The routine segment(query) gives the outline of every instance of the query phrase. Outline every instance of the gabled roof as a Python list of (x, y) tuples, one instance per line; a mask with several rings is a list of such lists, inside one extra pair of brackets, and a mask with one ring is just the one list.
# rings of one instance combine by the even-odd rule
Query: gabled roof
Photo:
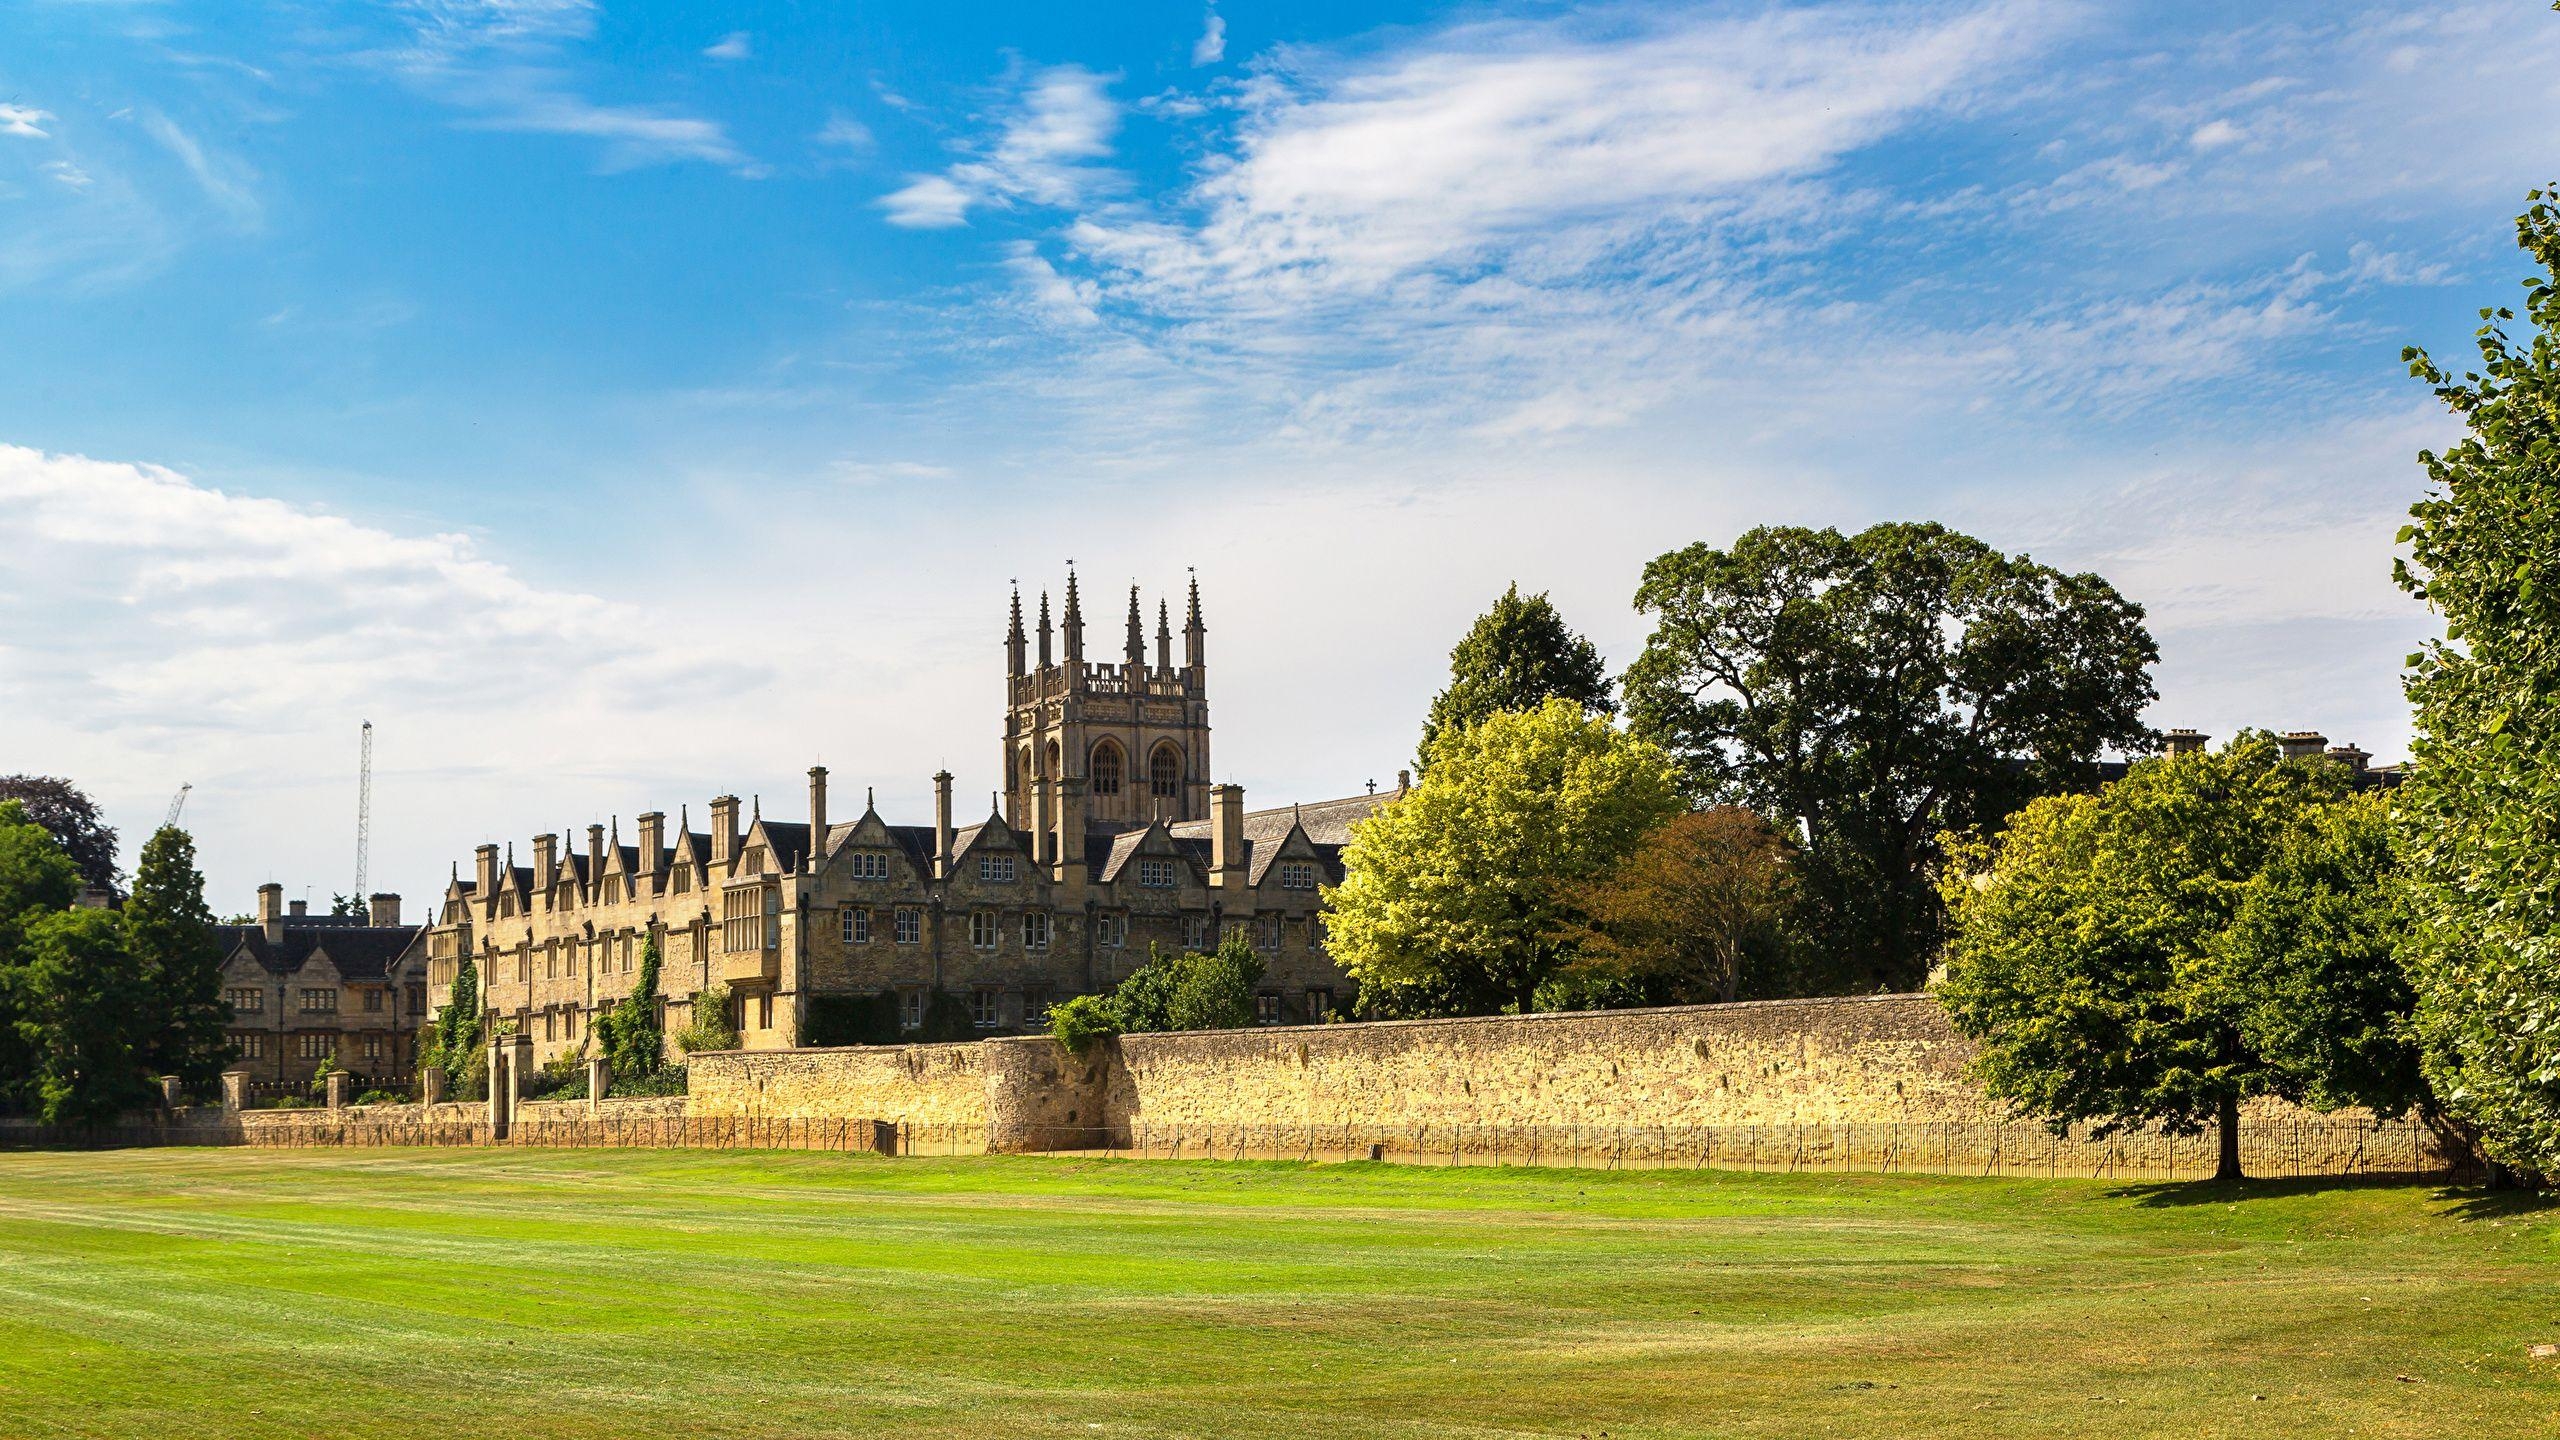
[(344, 981), (382, 981), (413, 947), (422, 947), (425, 926), (302, 925), (290, 923), (283, 929), (281, 941), (270, 944), (261, 925), (214, 927), (226, 961), (244, 951), (274, 975), (289, 976), (298, 973), (317, 955), (325, 957)]

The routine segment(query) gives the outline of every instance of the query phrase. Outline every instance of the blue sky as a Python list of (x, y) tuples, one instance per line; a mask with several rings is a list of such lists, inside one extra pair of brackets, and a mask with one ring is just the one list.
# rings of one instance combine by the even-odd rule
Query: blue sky
[(2313, 727), (2399, 755), (2398, 660), (2426, 623), (2388, 584), (2391, 536), (2445, 425), (2396, 360), (2413, 340), (2451, 354), (2522, 273), (2508, 224), (2560, 131), (2560, 19), (2538, 3), (2099, 6), (2066, 0), (1800, 5), (643, 6), (559, 0), (359, 6), (15, 1), (0, 12), (0, 767), (74, 774), (139, 841), (183, 780), (220, 907), (270, 876), (321, 897), (350, 882), (356, 720), (380, 726), (375, 883), (419, 894), (474, 845), (740, 790), (797, 816), (806, 764), (914, 818), (943, 763), (968, 793), (992, 786), (1004, 584), (1055, 585), (1074, 557), (1106, 630), (1134, 580), (1155, 600), (1197, 566), (1209, 606), (1220, 773), (1269, 801), (1347, 792), (1401, 764), (1456, 633), (1509, 581), (1548, 591), (1622, 665), (1643, 639), (1627, 600), (1650, 554), (1764, 523), (1938, 518), (2054, 563), (2101, 571), (2150, 608), (2164, 651), (2158, 725)]

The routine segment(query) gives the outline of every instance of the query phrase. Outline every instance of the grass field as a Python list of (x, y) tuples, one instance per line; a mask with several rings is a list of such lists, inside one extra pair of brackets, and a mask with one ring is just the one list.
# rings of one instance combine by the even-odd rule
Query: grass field
[(180, 1437), (1027, 1435), (2091, 1436), (2560, 1434), (2560, 1364), (2527, 1348), (2560, 1341), (2560, 1213), (2521, 1200), (2409, 1187), (2270, 1183), (2226, 1191), (2097, 1182), (992, 1159), (890, 1161), (823, 1154), (489, 1150), (169, 1151), (0, 1155), (0, 1436)]

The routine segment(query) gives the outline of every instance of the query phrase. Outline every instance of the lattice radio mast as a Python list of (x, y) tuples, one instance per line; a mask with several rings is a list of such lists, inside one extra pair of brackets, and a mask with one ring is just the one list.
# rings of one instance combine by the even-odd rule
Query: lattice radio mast
[(369, 862), (371, 771), (373, 728), (369, 720), (362, 722), (361, 739), (355, 887), (354, 898), (359, 905), (366, 904)]

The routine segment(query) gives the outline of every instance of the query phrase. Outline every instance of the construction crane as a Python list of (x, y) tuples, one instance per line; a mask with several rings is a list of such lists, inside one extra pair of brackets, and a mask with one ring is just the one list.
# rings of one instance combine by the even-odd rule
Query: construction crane
[(354, 896), (357, 905), (366, 904), (369, 862), (370, 807), (373, 729), (369, 719), (362, 722), (361, 736), (355, 889)]
[(191, 782), (183, 783), (170, 803), (164, 819), (163, 828), (173, 827), (177, 824), (181, 816), (185, 802), (192, 788)]

